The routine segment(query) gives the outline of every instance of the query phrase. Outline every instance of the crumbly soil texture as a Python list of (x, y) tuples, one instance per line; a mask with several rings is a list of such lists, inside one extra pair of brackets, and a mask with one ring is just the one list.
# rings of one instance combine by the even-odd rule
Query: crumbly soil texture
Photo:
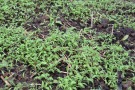
[[(76, 31), (79, 31), (84, 29), (85, 28), (89, 28), (92, 30), (96, 31), (96, 33), (106, 33), (114, 36), (115, 37), (112, 41), (112, 44), (121, 44), (124, 49), (130, 51), (129, 56), (135, 57), (135, 31), (133, 28), (122, 26), (120, 26), (116, 28), (113, 27), (113, 24), (115, 24), (115, 21), (110, 21), (109, 19), (105, 18), (103, 18), (99, 21), (94, 22), (93, 25), (92, 25), (91, 18), (91, 17), (87, 20), (86, 21), (82, 21), (80, 18), (76, 19), (71, 19), (70, 17), (66, 18), (65, 17), (63, 14), (60, 14), (59, 17), (54, 20), (54, 25), (52, 26), (63, 32), (65, 32), (68, 28), (73, 27), (74, 27)], [(10, 72), (6, 69), (4, 67), (1, 71), (0, 69), (0, 75), (2, 76), (0, 79), (0, 87), (4, 87), (6, 80), (1, 79), (3, 78), (10, 77), (14, 77), (14, 80), (12, 80), (16, 83), (22, 82), (23, 84), (27, 86), (22, 89), (25, 90), (29, 90), (27, 84), (28, 82), (31, 86), (29, 87), (34, 87), (33, 82), (41, 84), (43, 82), (34, 79), (37, 73), (35, 73), (35, 70), (31, 68), (31, 66), (24, 65), (23, 63), (19, 62), (15, 62), (13, 63), (17, 65), (11, 69)], [(30, 22), (29, 19), (23, 26), (28, 32), (37, 31), (34, 35), (39, 38), (44, 39), (48, 36), (49, 36), (49, 31), (53, 29), (51, 25), (50, 24), (51, 20), (49, 16), (49, 14), (41, 14), (37, 11), (34, 11), (39, 13), (38, 15), (31, 17), (31, 18)], [(127, 80), (124, 78), (133, 77), (133, 72), (135, 75), (135, 72), (130, 71), (126, 71), (127, 74), (125, 76), (127, 77), (123, 78), (122, 77), (122, 72), (120, 71), (118, 71), (118, 78), (117, 76), (118, 82), (118, 87), (121, 88), (123, 89), (121, 90), (127, 90), (128, 87), (132, 87), (133, 90), (135, 90), (135, 83), (130, 81), (125, 82), (127, 83), (122, 83), (122, 81)], [(104, 80), (102, 78), (100, 79), (96, 79), (95, 77), (94, 83), (91, 83), (83, 88), (84, 89), (78, 88), (78, 90), (90, 90), (92, 86), (93, 87), (98, 87), (99, 85), (101, 86), (103, 90), (110, 90), (110, 86), (106, 85)], [(65, 77), (67, 73), (63, 73), (55, 72), (54, 73), (50, 72), (50, 75), (55, 79), (57, 79), (59, 77)], [(67, 72), (66, 71), (67, 64), (63, 62), (62, 62), (56, 67), (63, 71)], [(53, 89), (54, 90), (57, 85), (54, 84)], [(103, 40), (99, 40), (98, 43), (101, 43), (102, 41)], [(13, 87), (13, 89), (15, 85), (14, 85), (10, 87)], [(135, 59), (132, 60), (135, 62)], [(3, 74), (4, 71), (4, 76)], [(91, 28), (91, 24), (92, 26)], [(27, 83), (25, 83), (26, 81)]]
[[(98, 33), (106, 33), (114, 36), (116, 38), (112, 40), (112, 43), (115, 44), (117, 43), (122, 45), (125, 50), (130, 50), (129, 56), (135, 57), (135, 30), (132, 28), (121, 26), (122, 27), (113, 28), (114, 21), (109, 21), (108, 19), (104, 18), (99, 21), (94, 23), (92, 28), (91, 25), (91, 18), (86, 21), (87, 22), (82, 22), (81, 19), (76, 19), (76, 20), (68, 18), (69, 19), (65, 18), (64, 19), (64, 15), (62, 15), (56, 20), (55, 25), (60, 31), (64, 31), (65, 32), (68, 28), (73, 27), (78, 31), (83, 29), (86, 28), (90, 28)], [(45, 15), (39, 15), (38, 18), (32, 20), (32, 22), (27, 22), (24, 26), (25, 29), (29, 31), (32, 31), (38, 29), (36, 28), (40, 28), (42, 30), (36, 34), (39, 38), (45, 39), (45, 37), (49, 35), (49, 30), (52, 28), (48, 26), (49, 22), (49, 17), (48, 17)], [(105, 84), (104, 80), (100, 79), (95, 79), (94, 82), (94, 84), (90, 84), (83, 89), (79, 89), (78, 87), (78, 90), (88, 90), (92, 88), (90, 87), (98, 87), (99, 85), (101, 86), (103, 90), (110, 90), (110, 88), (109, 86)], [(122, 80), (123, 81), (127, 79), (123, 79), (121, 75), (123, 74), (119, 71), (118, 74), (118, 87), (122, 88), (123, 90), (127, 90), (127, 88), (131, 86), (133, 90), (134, 90), (135, 86), (132, 81), (127, 81), (126, 83), (122, 84)], [(49, 73), (51, 74), (53, 78), (57, 79), (59, 77), (63, 77), (67, 75), (64, 73), (60, 73), (56, 72), (54, 73)], [(58, 67), (61, 70), (66, 72), (66, 68), (64, 71), (63, 69), (68, 66), (67, 65), (63, 63), (60, 63)], [(130, 71), (126, 71), (127, 75), (125, 76), (129, 77), (133, 77), (133, 72), (135, 75), (135, 72)], [(97, 41), (100, 43), (103, 41), (101, 40)], [(41, 23), (44, 23), (42, 26)], [(55, 90), (55, 86), (54, 84), (54, 88)], [(62, 23), (57, 23), (60, 22)], [(135, 63), (135, 58), (134, 61)], [(45, 24), (44, 22), (45, 20)]]
[[(55, 22), (55, 26), (60, 30), (62, 31), (66, 31), (66, 29), (70, 27), (74, 27), (76, 31), (77, 30), (80, 30), (84, 28), (90, 28), (98, 33), (107, 33), (115, 36), (115, 38), (112, 43), (118, 43), (122, 45), (124, 49), (129, 50), (130, 50), (129, 56), (135, 56), (135, 30), (131, 28), (127, 27), (119, 27), (116, 29), (113, 28), (113, 25), (115, 22), (109, 20), (104, 18), (99, 22), (94, 23), (93, 27), (89, 27), (91, 26), (91, 22), (89, 18), (87, 21), (88, 22), (83, 22), (79, 19), (75, 20), (71, 19), (67, 19), (63, 17), (63, 15), (61, 15), (61, 17), (58, 19), (60, 23)], [(16, 61), (16, 65), (9, 73), (7, 69), (3, 69), (0, 74), (2, 74), (2, 71), (6, 72), (1, 76), (6, 77), (14, 77), (14, 82), (17, 83), (22, 82), (27, 87), (23, 87), (23, 90), (27, 90), (29, 89), (26, 83), (25, 82), (29, 83), (32, 86), (30, 87), (34, 86), (30, 83), (36, 82), (34, 83), (41, 83), (41, 81), (34, 80), (34, 76), (36, 75), (32, 69), (26, 65), (21, 64), (23, 63), (17, 62)], [(24, 24), (24, 28), (28, 31), (35, 31), (40, 28), (40, 32), (37, 32), (35, 35), (40, 38), (43, 39), (45, 39), (49, 34), (49, 30), (51, 30), (51, 28), (49, 25), (50, 20), (48, 16), (44, 15), (40, 15), (36, 18), (33, 17), (32, 21), (29, 21)], [(97, 87), (100, 85), (105, 90), (110, 90), (110, 88), (109, 86), (105, 84), (104, 80), (100, 79), (95, 79), (94, 82), (94, 84), (90, 84), (84, 88), (82, 89), (78, 88), (78, 90), (88, 90), (92, 87)], [(129, 81), (125, 84), (122, 84), (122, 80), (124, 80), (122, 77), (120, 72), (118, 72), (118, 86), (122, 87), (123, 89), (124, 90), (131, 86), (133, 90), (134, 90), (135, 86), (133, 83), (134, 82)], [(55, 79), (59, 78), (57, 77), (63, 77), (67, 75), (65, 73), (61, 73), (55, 72), (49, 74)], [(66, 72), (65, 67), (67, 67), (68, 66), (64, 63), (60, 63), (58, 66), (59, 69)], [(134, 73), (135, 75), (135, 72), (127, 71), (127, 77), (132, 77), (132, 73)], [(2, 79), (0, 79), (0, 83), (1, 87), (4, 87), (5, 83)], [(103, 41), (101, 40), (97, 42), (101, 43)], [(54, 90), (56, 85), (54, 84), (53, 90)], [(13, 86), (12, 86), (13, 88), (15, 87)], [(135, 58), (134, 61), (135, 63)]]

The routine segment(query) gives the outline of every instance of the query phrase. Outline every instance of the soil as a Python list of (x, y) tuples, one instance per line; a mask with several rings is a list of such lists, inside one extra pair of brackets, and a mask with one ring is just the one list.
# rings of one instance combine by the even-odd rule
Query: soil
[[(123, 47), (124, 48), (127, 50), (133, 50), (134, 52), (135, 48), (135, 30), (131, 28), (127, 27), (120, 27), (116, 29), (113, 28), (113, 26), (114, 22), (112, 21), (110, 21), (106, 19), (102, 19), (101, 22), (96, 22), (93, 28), (96, 29), (97, 32), (100, 32), (112, 34), (117, 38), (112, 42), (115, 43), (118, 41), (119, 41), (119, 42)], [(121, 40), (126, 36), (128, 35), (128, 38), (125, 40)]]
[[(104, 18), (99, 22), (94, 23), (93, 27), (91, 28), (97, 32), (112, 34), (114, 35), (116, 39), (114, 39), (112, 43), (118, 43), (122, 45), (124, 49), (129, 50), (131, 51), (129, 55), (130, 56), (135, 56), (135, 30), (131, 28), (127, 27), (119, 27), (116, 29), (113, 28), (114, 21), (110, 21), (107, 19)], [(48, 25), (50, 21), (49, 22), (49, 17), (48, 17), (45, 15), (41, 15), (36, 18), (33, 19), (32, 22), (27, 22), (24, 26), (25, 29), (29, 31), (30, 30), (35, 30), (39, 28), (41, 31), (42, 32), (38, 33), (39, 38), (40, 38), (44, 39), (49, 33), (50, 27)], [(57, 26), (58, 29), (62, 31), (66, 31), (67, 28), (71, 27), (75, 27), (76, 30), (80, 30), (86, 27), (89, 27), (90, 29), (91, 23), (91, 19), (88, 19), (87, 22), (80, 21), (82, 20), (80, 19), (76, 19), (76, 20), (68, 18), (70, 19), (68, 19), (63, 17), (65, 16), (61, 15), (60, 17), (56, 19), (55, 26)], [(122, 72), (121, 74), (119, 70), (118, 73), (118, 88), (122, 88), (122, 90), (127, 90), (127, 88), (131, 86), (133, 90), (135, 87), (135, 86), (133, 82), (129, 81), (128, 80), (125, 84), (124, 82), (123, 84), (124, 80), (121, 76)], [(77, 89), (80, 90), (89, 90), (91, 86), (92, 87), (97, 87), (99, 85), (101, 86), (103, 90), (110, 90), (110, 87), (105, 84), (103, 80), (98, 80), (96, 78), (94, 84), (91, 84), (84, 89)], [(67, 75), (64, 73), (60, 73), (56, 72), (54, 73), (50, 73), (55, 80), (58, 77), (63, 77)], [(57, 67), (61, 70), (65, 72), (67, 71), (62, 69), (68, 65), (62, 63)], [(125, 72), (128, 74), (124, 75), (128, 78), (129, 76), (132, 77), (133, 77), (133, 74), (135, 74), (135, 72), (127, 71)], [(128, 36), (125, 40), (122, 39), (125, 37)], [(43, 24), (41, 26), (41, 23), (45, 23)]]
[[(64, 15), (62, 15), (58, 18), (57, 18), (54, 24), (58, 29), (62, 31), (66, 31), (68, 27), (75, 27), (76, 30), (80, 30), (86, 27), (87, 27), (91, 28), (97, 32), (112, 34), (114, 35), (116, 39), (114, 39), (112, 43), (120, 43), (123, 47), (124, 49), (129, 50), (131, 51), (129, 55), (130, 56), (135, 56), (135, 30), (131, 28), (127, 27), (119, 27), (116, 29), (113, 28), (114, 21), (109, 21), (108, 19), (102, 18), (101, 21), (94, 23), (93, 27), (89, 27), (91, 26), (91, 19), (88, 19), (87, 22), (84, 22), (79, 18), (75, 20), (76, 19), (65, 18)], [(14, 73), (14, 75), (10, 77), (14, 77), (14, 81), (16, 85), (18, 83), (20, 82), (24, 82), (31, 83), (36, 82), (34, 83), (38, 82), (34, 80), (34, 74), (35, 76), (34, 70), (31, 69), (31, 67), (25, 66), (24, 67), (23, 63), (18, 62), (17, 66), (16, 66), (12, 69), (10, 71), (6, 69), (3, 68), (0, 73), (0, 76), (6, 77), (11, 75), (11, 73)], [(44, 14), (40, 14), (37, 16), (33, 16), (32, 20), (27, 22), (24, 24), (24, 28), (28, 31), (34, 31), (38, 29), (40, 29), (40, 32), (37, 32), (35, 35), (40, 38), (43, 39), (45, 39), (49, 34), (49, 30), (50, 32), (51, 28), (49, 25), (50, 21), (50, 17), (48, 15)], [(118, 88), (122, 88), (122, 90), (127, 90), (127, 88), (131, 86), (133, 90), (135, 90), (135, 83), (130, 81), (126, 81), (126, 79), (124, 78), (122, 78), (122, 72), (118, 71)], [(87, 85), (84, 89), (78, 88), (78, 90), (88, 90), (92, 88), (90, 87), (98, 87), (99, 85), (101, 86), (103, 90), (110, 90), (110, 87), (106, 85), (103, 79), (95, 79), (93, 84), (91, 84)], [(53, 73), (51, 71), (50, 74), (54, 79), (57, 79), (59, 77), (65, 77), (66, 75), (66, 69), (64, 69), (68, 66), (66, 63), (62, 62), (56, 67), (59, 68), (59, 69), (64, 72), (57, 72)], [(126, 73), (126, 78), (133, 77), (133, 74), (135, 74), (135, 72), (129, 71), (125, 71)], [(1, 78), (0, 80), (0, 87), (4, 87), (4, 83), (5, 84)], [(128, 36), (125, 40), (121, 40), (126, 36)], [(24, 87), (26, 88), (22, 90), (28, 90), (28, 87)], [(6, 72), (5, 73), (3, 76), (2, 71)], [(34, 11), (38, 13), (38, 9)], [(23, 72), (24, 74), (25, 77), (23, 77)], [(54, 89), (55, 87), (57, 85), (54, 85)], [(12, 87), (14, 87), (13, 85)], [(135, 63), (135, 60), (134, 61)]]
[[(36, 85), (37, 81), (35, 80), (34, 79), (35, 74), (36, 75), (35, 71), (30, 67), (27, 65), (22, 64), (24, 63), (17, 62), (13, 68), (9, 70), (8, 70), (4, 68), (2, 68), (0, 72), (0, 76), (4, 77), (4, 78), (8, 77), (8, 79), (6, 81), (8, 82), (9, 80), (9, 82), (13, 80), (14, 84), (10, 86), (8, 87), (10, 87), (14, 90), (15, 85), (17, 85), (19, 83), (24, 83), (23, 90), (29, 90), (30, 85), (29, 87), (28, 84), (34, 84), (35, 83)], [(5, 85), (5, 83), (2, 79), (1, 77), (0, 80), (0, 88), (3, 88)], [(2, 71), (4, 71), (4, 75), (3, 72)]]
[[(102, 18), (100, 22), (96, 22), (93, 26), (92, 29), (96, 30), (96, 32), (101, 32), (111, 34), (112, 34), (117, 38), (112, 42), (114, 43), (119, 42), (123, 47), (124, 48), (127, 50), (132, 50), (131, 54), (133, 55), (131, 56), (134, 56), (135, 50), (135, 30), (131, 28), (127, 27), (119, 27), (116, 29), (113, 28), (113, 24), (116, 22), (112, 21), (107, 20), (109, 19)], [(28, 23), (24, 24), (24, 27), (27, 31), (41, 29), (41, 32), (37, 34), (39, 37), (40, 38), (45, 38), (48, 34), (49, 36), (49, 30), (51, 30), (51, 27), (49, 27), (49, 23), (50, 21), (49, 16), (44, 15), (41, 15), (37, 16), (37, 18), (33, 18), (31, 22), (26, 22)], [(91, 23), (91, 21), (89, 18), (87, 22), (80, 21), (82, 20), (80, 19), (75, 20), (73, 19), (67, 19), (63, 17), (65, 16), (61, 15), (61, 17), (57, 18), (55, 22), (55, 26), (56, 26), (62, 31), (66, 31), (67, 28), (71, 27), (75, 27), (76, 30), (80, 30), (86, 27), (90, 27)], [(126, 36), (127, 36), (129, 37), (125, 40), (121, 40)]]
[(51, 27), (49, 27), (50, 20), (49, 16), (41, 14), (39, 14), (39, 15), (32, 18), (32, 21), (30, 21), (26, 22), (23, 26), (27, 31), (34, 31), (38, 29), (42, 30), (40, 31), (42, 32), (37, 33), (36, 35), (40, 38), (44, 39), (49, 33), (49, 30), (51, 30)]

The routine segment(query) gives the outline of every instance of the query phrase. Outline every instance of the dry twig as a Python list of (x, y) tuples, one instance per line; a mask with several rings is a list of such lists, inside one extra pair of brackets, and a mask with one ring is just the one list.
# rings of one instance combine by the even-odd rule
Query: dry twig
[(9, 88), (11, 85), (7, 80), (4, 80), (6, 79), (2, 76), (0, 76), (0, 77)]

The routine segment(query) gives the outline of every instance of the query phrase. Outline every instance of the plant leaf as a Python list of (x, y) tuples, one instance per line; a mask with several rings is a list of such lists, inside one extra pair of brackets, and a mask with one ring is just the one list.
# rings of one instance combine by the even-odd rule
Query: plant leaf
[(125, 35), (122, 39), (122, 41), (124, 41), (128, 39), (129, 35)]

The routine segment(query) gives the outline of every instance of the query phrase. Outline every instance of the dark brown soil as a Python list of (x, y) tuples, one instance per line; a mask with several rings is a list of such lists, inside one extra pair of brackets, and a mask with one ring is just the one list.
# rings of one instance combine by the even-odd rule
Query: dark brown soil
[[(101, 22), (96, 22), (93, 28), (98, 32), (108, 33), (109, 34), (113, 34), (114, 35), (116, 39), (114, 39), (112, 43), (118, 43), (122, 45), (125, 50), (130, 50), (129, 56), (135, 57), (135, 30), (131, 28), (127, 27), (120, 27), (116, 29), (113, 28), (113, 23), (115, 22), (111, 21), (110, 21), (106, 19), (102, 19)], [(123, 39), (127, 36), (128, 36), (125, 40)], [(132, 60), (135, 62), (135, 59)]]
[[(94, 30), (97, 32), (106, 33), (113, 35), (117, 39), (114, 39), (112, 43), (118, 43), (122, 45), (124, 49), (129, 50), (131, 51), (129, 55), (131, 56), (135, 56), (135, 30), (131, 28), (127, 27), (119, 27), (116, 29), (113, 28), (114, 21), (110, 21), (107, 19), (104, 18), (100, 21), (95, 23), (92, 28)], [(33, 18), (31, 22), (27, 22), (24, 26), (25, 29), (29, 31), (30, 30), (42, 29), (40, 33), (38, 33), (39, 38), (45, 38), (49, 33), (50, 27), (48, 25), (50, 21), (49, 17), (45, 15), (40, 15), (36, 18)], [(77, 20), (65, 18), (64, 17), (62, 14), (60, 17), (56, 19), (55, 26), (57, 26), (58, 29), (62, 31), (66, 31), (68, 27), (73, 27), (77, 30), (80, 30), (86, 27), (90, 27), (91, 25), (91, 19), (90, 19), (86, 22), (81, 21), (81, 19), (75, 19)], [(118, 88), (124, 90), (125, 90), (129, 87), (132, 86), (132, 88), (135, 88), (135, 87), (134, 83), (130, 81), (125, 83), (123, 83), (123, 79), (124, 80), (121, 76), (122, 72), (118, 72)], [(105, 84), (104, 80), (101, 80), (95, 79), (94, 84), (87, 85), (85, 89), (77, 89), (80, 90), (89, 90), (91, 86), (92, 87), (98, 87), (99, 85), (101, 86), (103, 90), (110, 90), (110, 87)], [(53, 72), (55, 73), (50, 73), (54, 79), (55, 79), (59, 77), (65, 77), (66, 75), (65, 73)], [(68, 66), (64, 63), (60, 63), (58, 66), (58, 67), (61, 71), (66, 72), (66, 69), (63, 69), (67, 67)], [(130, 75), (130, 77), (133, 77), (133, 74), (135, 74), (135, 72), (126, 71), (127, 74), (125, 75), (127, 79)], [(124, 41), (123, 39), (123, 38), (128, 35), (128, 36)]]
[[(34, 84), (35, 83), (36, 85), (37, 81), (33, 79), (35, 78), (33, 77), (37, 74), (36, 73), (32, 68), (28, 66), (23, 64), (24, 63), (16, 62), (18, 63), (14, 65), (17, 65), (12, 68), (13, 69), (7, 70), (6, 68), (2, 68), (0, 71), (0, 76), (4, 77), (4, 78), (8, 77), (7, 82), (9, 82), (13, 80), (14, 84), (13, 84), (9, 87), (13, 89), (11, 90), (14, 90), (15, 85), (19, 84), (17, 83), (22, 83), (23, 85), (23, 90), (29, 90), (30, 86), (30, 84)], [(5, 86), (5, 82), (0, 78), (0, 88), (4, 87)], [(3, 72), (2, 71), (4, 71), (4, 75)], [(27, 81), (27, 85), (26, 83)]]
[[(113, 34), (116, 38), (114, 41), (115, 43), (118, 42), (127, 50), (133, 50), (132, 53), (134, 52), (135, 46), (135, 30), (131, 28), (125, 27), (119, 27), (116, 29), (113, 28), (113, 24), (115, 23), (114, 21), (110, 21), (107, 19), (103, 19), (105, 18), (101, 19), (101, 21), (95, 23), (92, 28), (98, 32), (109, 33), (109, 34)], [(44, 38), (49, 34), (49, 30), (52, 28), (48, 26), (48, 25), (50, 21), (49, 16), (45, 15), (41, 15), (37, 16), (37, 18), (33, 18), (31, 22), (27, 22), (24, 26), (25, 29), (29, 31), (30, 30), (34, 30), (41, 29), (41, 32), (37, 34), (40, 38)], [(75, 27), (76, 30), (80, 30), (86, 27), (90, 27), (91, 23), (90, 19), (86, 22), (81, 21), (81, 19), (76, 19), (78, 20), (64, 18), (64, 17), (62, 14), (60, 17), (56, 19), (55, 24), (59, 29), (59, 30), (63, 31), (67, 31), (65, 30), (70, 27)], [(125, 40), (122, 40), (127, 34), (128, 36), (129, 37)]]
[[(122, 27), (113, 28), (113, 24), (117, 22), (113, 21), (111, 21), (105, 18), (104, 18), (99, 21), (95, 23), (94, 23), (93, 27), (89, 27), (91, 26), (91, 18), (84, 22), (79, 18), (77, 19), (71, 19), (70, 17), (66, 18), (64, 17), (66, 16), (61, 14), (55, 21), (53, 26), (58, 28), (61, 31), (66, 31), (69, 27), (73, 27), (78, 31), (87, 27), (98, 32), (103, 33), (107, 33), (113, 35), (114, 35), (115, 38), (112, 43), (118, 43), (122, 45), (125, 50), (130, 50), (129, 56), (135, 56), (135, 30), (131, 28), (120, 26)], [(13, 79), (15, 85), (17, 85), (19, 83), (27, 82), (27, 84), (36, 83), (41, 83), (41, 81), (34, 80), (34, 76), (36, 75), (36, 71), (34, 70), (29, 66), (23, 64), (23, 63), (18, 62), (14, 64), (15, 66), (10, 70), (3, 68), (0, 71), (0, 76), (7, 77), (11, 77), (8, 79)], [(41, 8), (40, 10), (39, 7), (40, 3), (35, 9), (35, 13), (39, 15), (35, 16), (32, 16), (30, 21), (29, 19), (23, 26), (27, 31), (37, 31), (39, 28), (40, 32), (39, 30), (35, 35), (40, 38), (43, 39), (44, 39), (48, 36), (51, 29), (54, 29), (49, 25), (51, 21), (50, 18), (51, 17), (47, 14), (40, 14), (40, 12), (43, 12)], [(119, 90), (126, 90), (130, 87), (132, 87), (133, 90), (135, 90), (135, 83), (127, 79), (133, 77), (134, 74), (135, 76), (135, 72), (128, 70), (127, 69), (125, 76), (125, 78), (122, 77), (122, 73), (121, 71), (117, 71), (118, 73), (117, 82)], [(90, 90), (92, 86), (93, 88), (101, 86), (103, 90), (110, 90), (111, 88), (107, 85), (105, 83), (103, 79), (96, 79), (95, 77), (94, 83), (91, 83), (86, 86), (82, 89), (83, 88), (78, 88), (78, 90)], [(59, 77), (60, 77), (64, 78), (67, 74), (66, 67), (68, 67), (67, 63), (63, 62), (60, 62), (57, 67), (61, 72), (52, 72), (48, 73), (54, 78), (52, 79), (56, 79)], [(111, 14), (118, 13), (119, 15), (121, 8), (114, 11), (102, 10), (102, 13)], [(3, 80), (0, 77), (0, 87), (4, 87), (5, 84)], [(125, 12), (121, 14), (135, 16), (135, 14), (133, 13), (132, 13)], [(24, 86), (23, 90), (29, 90), (29, 86), (26, 85), (26, 87)], [(88, 34), (84, 36), (90, 38), (91, 34), (91, 33)], [(135, 3), (135, 0), (124, 0), (126, 1), (130, 1), (134, 3)], [(48, 3), (48, 6), (51, 6), (55, 3)], [(53, 90), (55, 90), (55, 86), (57, 86), (57, 84), (54, 84)], [(125, 10), (128, 10), (128, 7), (124, 8), (121, 9)], [(129, 36), (124, 40), (122, 39), (126, 36)], [(104, 63), (101, 63), (101, 66), (104, 66)], [(16, 86), (12, 85), (11, 87), (13, 88)], [(4, 52), (6, 53), (9, 52), (5, 50)], [(4, 74), (1, 72), (4, 71)], [(98, 41), (99, 43), (101, 42), (99, 41)], [(135, 58), (134, 61), (135, 63)], [(71, 1), (73, 0), (69, 0)]]
[(49, 16), (42, 14), (37, 15), (39, 16), (34, 16), (32, 19), (32, 21), (29, 21), (27, 22), (23, 25), (26, 30), (28, 31), (32, 31), (35, 30), (33, 31), (40, 29), (41, 31), (35, 35), (39, 36), (38, 37), (43, 39), (49, 34), (49, 30), (51, 30), (51, 28), (49, 26), (50, 20)]

